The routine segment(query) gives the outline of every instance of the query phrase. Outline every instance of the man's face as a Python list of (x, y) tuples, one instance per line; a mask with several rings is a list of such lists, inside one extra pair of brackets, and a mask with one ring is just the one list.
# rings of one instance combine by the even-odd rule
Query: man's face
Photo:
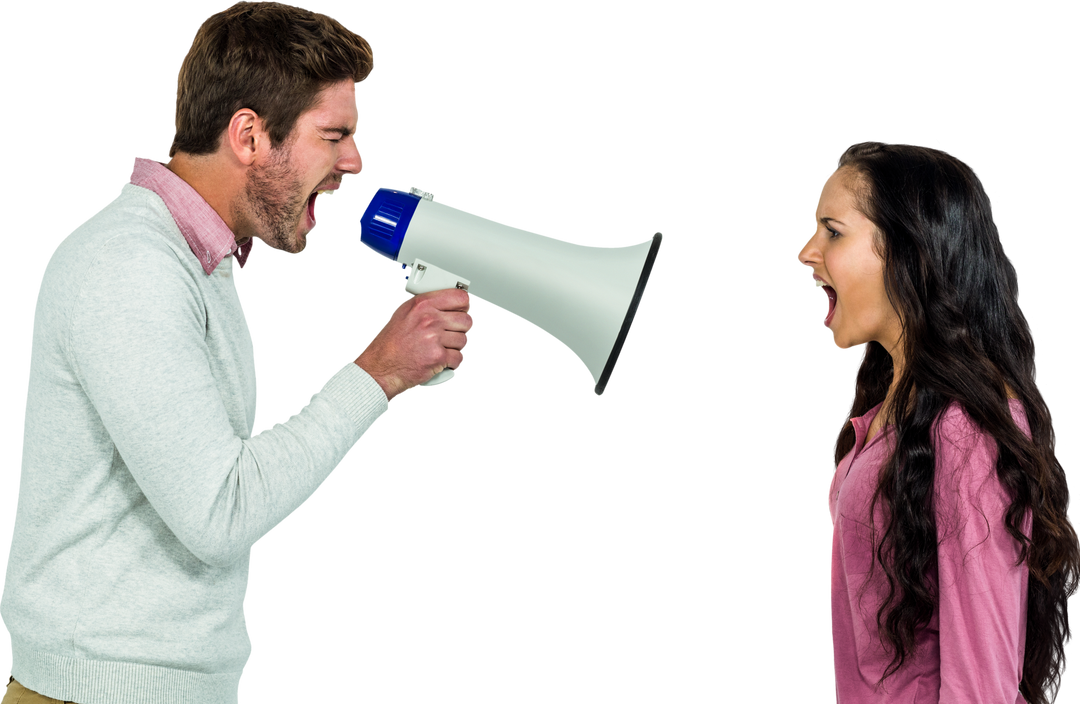
[(246, 235), (258, 237), (272, 247), (294, 253), (302, 251), (306, 245), (306, 235), (315, 225), (315, 202), (318, 192), (337, 190), (344, 173), (359, 173), (362, 163), (353, 138), (358, 118), (354, 82), (345, 79), (322, 90), (314, 107), (301, 115), (285, 143), (269, 149), (249, 169), (242, 206), (245, 211), (236, 219), (248, 225)]

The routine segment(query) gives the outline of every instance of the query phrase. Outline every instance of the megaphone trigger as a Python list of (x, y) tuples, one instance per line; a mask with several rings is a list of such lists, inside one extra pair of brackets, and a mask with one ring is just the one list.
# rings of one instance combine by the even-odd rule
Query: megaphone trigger
[(433, 291), (457, 288), (468, 291), (470, 281), (417, 258), (411, 265), (412, 273), (406, 286), (406, 291), (415, 295)]

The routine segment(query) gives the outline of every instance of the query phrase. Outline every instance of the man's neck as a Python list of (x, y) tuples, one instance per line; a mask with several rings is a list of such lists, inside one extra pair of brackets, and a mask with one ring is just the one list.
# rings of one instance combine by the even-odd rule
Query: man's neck
[(179, 151), (165, 166), (192, 187), (217, 213), (233, 233), (239, 241), (247, 238), (237, 233), (240, 223), (236, 222), (236, 199), (242, 197), (243, 171), (227, 163), (218, 154), (204, 155), (191, 155)]

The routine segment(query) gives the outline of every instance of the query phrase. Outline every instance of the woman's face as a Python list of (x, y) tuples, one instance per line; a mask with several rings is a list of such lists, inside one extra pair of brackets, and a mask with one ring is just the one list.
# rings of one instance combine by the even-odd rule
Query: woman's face
[(883, 262), (876, 249), (876, 226), (856, 208), (856, 198), (852, 189), (856, 186), (858, 177), (854, 170), (841, 168), (826, 182), (818, 205), (816, 231), (799, 255), (800, 261), (813, 268), (814, 278), (828, 296), (829, 306), (825, 324), (832, 330), (835, 343), (843, 349), (875, 340), (894, 356), (900, 351), (901, 323), (886, 294), (883, 275)]

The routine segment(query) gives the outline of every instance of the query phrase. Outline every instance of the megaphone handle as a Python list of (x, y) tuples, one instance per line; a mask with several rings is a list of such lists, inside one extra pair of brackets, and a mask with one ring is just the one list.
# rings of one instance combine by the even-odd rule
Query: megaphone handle
[(454, 370), (446, 368), (436, 374), (429, 380), (420, 384), (423, 386), (432, 386), (440, 384), (451, 379), (454, 375)]
[[(446, 271), (417, 258), (412, 265), (412, 275), (409, 282), (406, 286), (406, 291), (415, 295), (436, 290), (455, 288), (467, 290), (470, 284), (469, 280)], [(447, 368), (439, 372), (431, 379), (419, 385), (426, 386), (434, 386), (449, 380), (454, 376), (454, 370)]]

